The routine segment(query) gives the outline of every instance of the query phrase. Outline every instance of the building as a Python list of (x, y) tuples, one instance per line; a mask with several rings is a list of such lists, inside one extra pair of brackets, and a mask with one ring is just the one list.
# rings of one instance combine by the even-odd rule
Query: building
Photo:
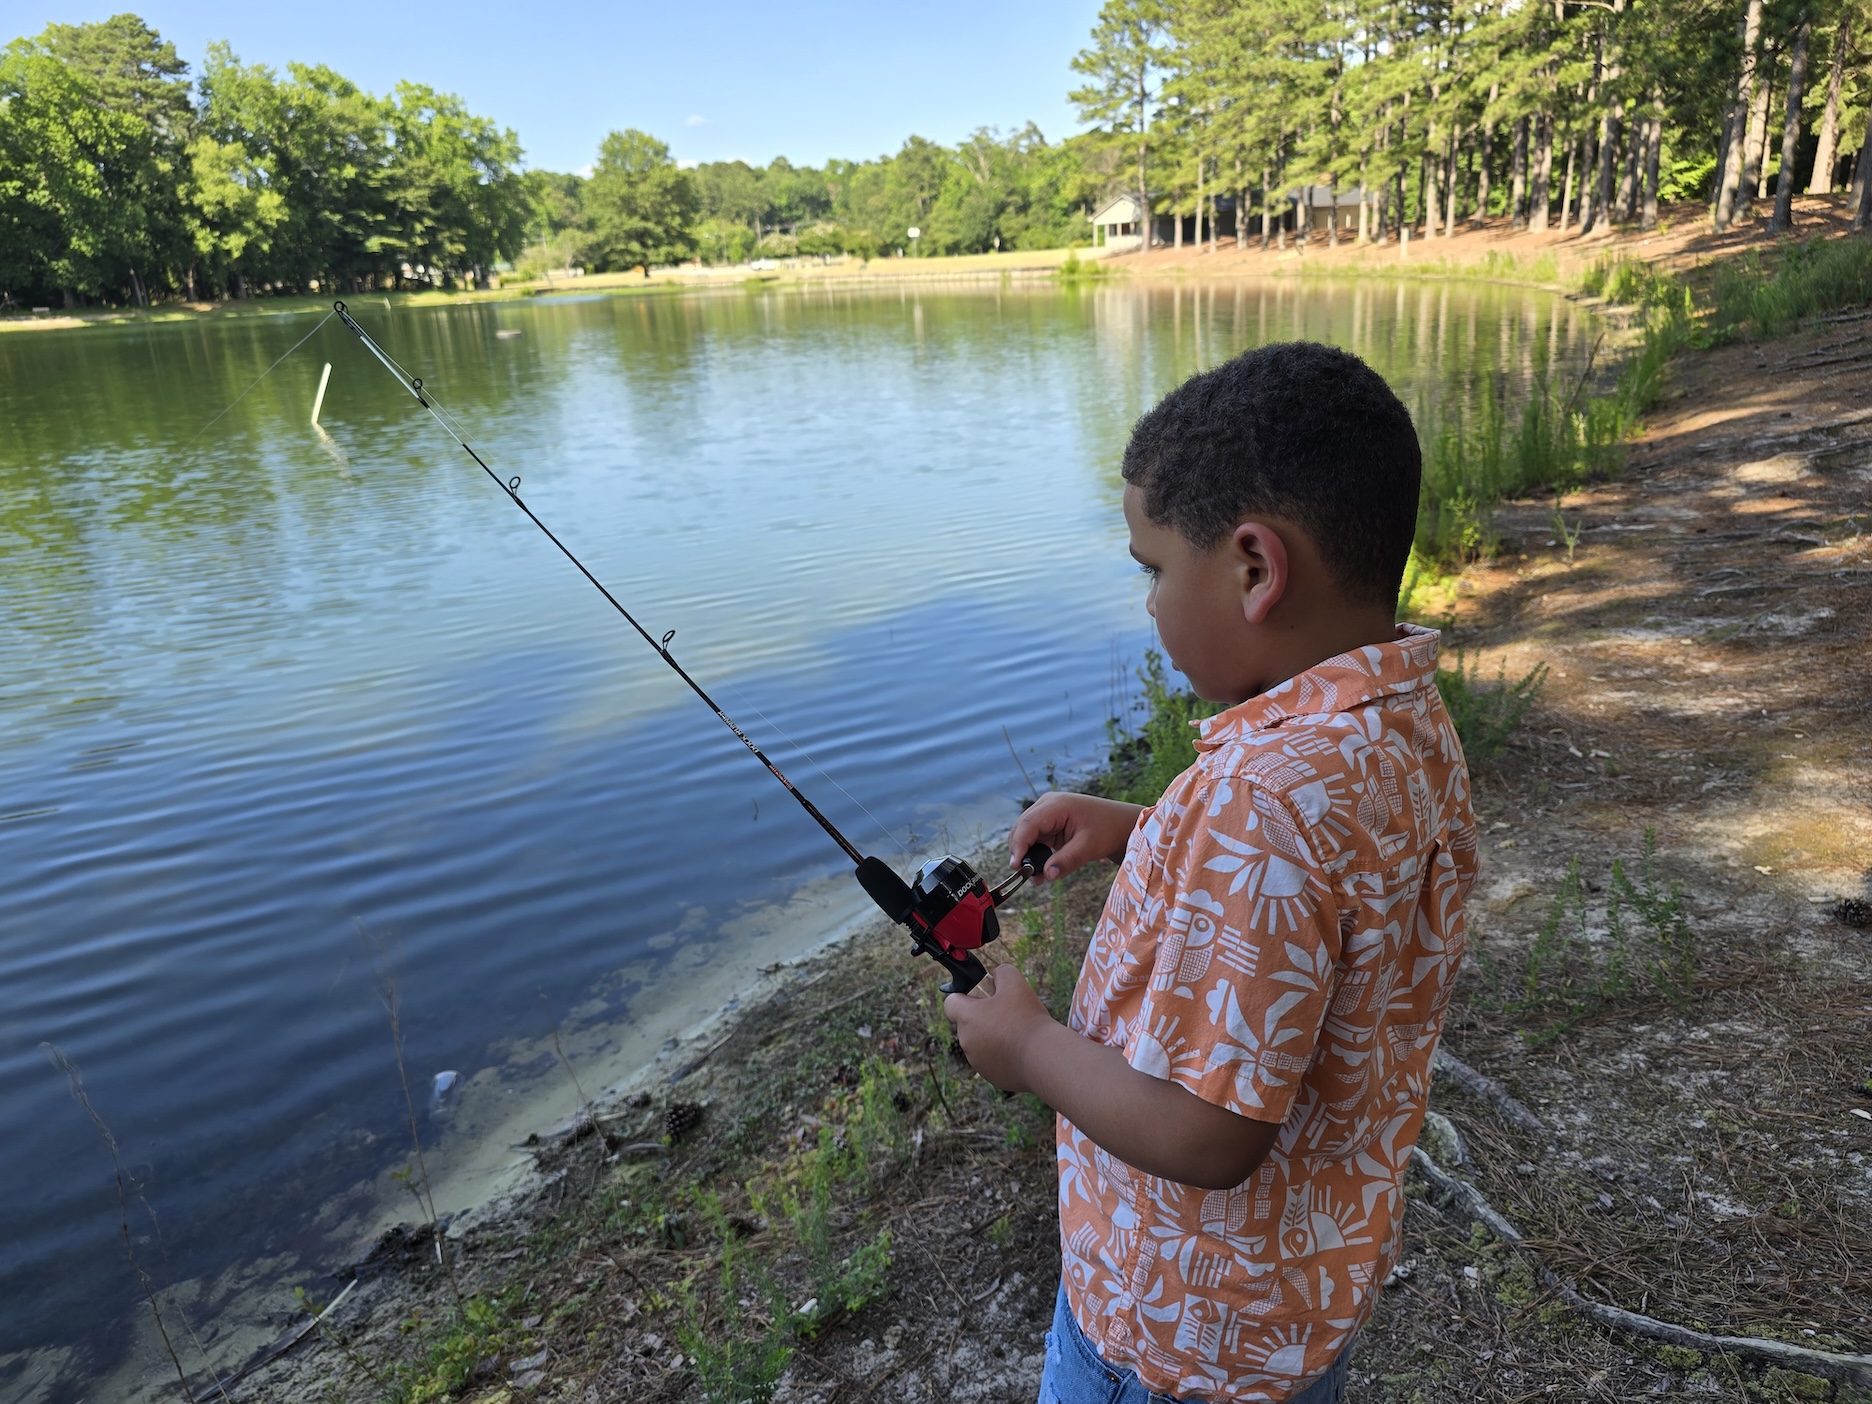
[(1133, 194), (1122, 194), (1109, 199), (1089, 217), (1094, 229), (1093, 245), (1112, 251), (1135, 250), (1143, 244), (1144, 223), (1138, 198)]

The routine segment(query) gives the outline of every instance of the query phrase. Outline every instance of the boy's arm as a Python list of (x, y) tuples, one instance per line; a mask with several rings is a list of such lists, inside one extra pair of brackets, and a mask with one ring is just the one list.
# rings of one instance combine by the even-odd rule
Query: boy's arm
[(970, 995), (950, 995), (943, 1006), (973, 1067), (1001, 1090), (1033, 1092), (1113, 1156), (1147, 1174), (1205, 1189), (1229, 1189), (1241, 1184), (1261, 1165), (1277, 1137), (1279, 1125), (1238, 1115), (1129, 1065), (1120, 1049), (1095, 1042), (1054, 1021), (1019, 971), (1003, 964)]

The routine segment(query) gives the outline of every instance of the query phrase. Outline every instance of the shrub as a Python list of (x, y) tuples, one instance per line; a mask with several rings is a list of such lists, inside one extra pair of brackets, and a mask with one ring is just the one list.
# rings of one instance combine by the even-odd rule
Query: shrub
[(1507, 680), (1505, 662), (1493, 683), (1483, 682), (1477, 667), (1470, 664), (1459, 648), (1454, 669), (1438, 668), (1435, 683), (1457, 732), (1467, 759), (1473, 763), (1498, 755), (1541, 693), (1548, 674), (1547, 664), (1539, 664), (1514, 683)]

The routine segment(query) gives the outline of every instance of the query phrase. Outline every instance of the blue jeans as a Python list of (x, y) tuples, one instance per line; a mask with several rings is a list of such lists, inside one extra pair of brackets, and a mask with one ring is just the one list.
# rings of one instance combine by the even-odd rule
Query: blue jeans
[[(1197, 1400), (1155, 1393), (1146, 1388), (1131, 1369), (1117, 1370), (1102, 1359), (1081, 1330), (1069, 1308), (1063, 1285), (1057, 1296), (1053, 1324), (1046, 1338), (1046, 1358), (1038, 1404), (1201, 1404)], [(1344, 1404), (1350, 1352), (1347, 1346), (1324, 1375), (1308, 1384), (1289, 1404)]]

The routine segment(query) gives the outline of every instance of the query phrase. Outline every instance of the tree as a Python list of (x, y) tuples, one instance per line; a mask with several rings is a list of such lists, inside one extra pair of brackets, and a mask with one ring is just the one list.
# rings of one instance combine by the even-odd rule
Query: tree
[(635, 128), (609, 134), (601, 144), (599, 157), (584, 194), (590, 225), (586, 262), (599, 270), (641, 267), (647, 279), (651, 265), (673, 263), (693, 254), (695, 246), (691, 227), (700, 208), (695, 185), (689, 174), (677, 168), (665, 144)]
[(143, 245), (143, 216), (124, 196), (148, 158), (149, 124), (105, 108), (78, 72), (23, 40), (0, 52), (0, 296), (62, 292), (68, 306), (79, 296), (98, 297), (113, 289)]
[(1135, 153), (1135, 190), (1148, 222), (1150, 198), (1148, 166), (1154, 80), (1164, 65), (1165, 55), (1159, 46), (1165, 36), (1168, 14), (1161, 0), (1107, 0), (1101, 8), (1090, 46), (1074, 57), (1071, 67), (1091, 81), (1069, 94), (1085, 121), (1103, 124), (1104, 130)]

